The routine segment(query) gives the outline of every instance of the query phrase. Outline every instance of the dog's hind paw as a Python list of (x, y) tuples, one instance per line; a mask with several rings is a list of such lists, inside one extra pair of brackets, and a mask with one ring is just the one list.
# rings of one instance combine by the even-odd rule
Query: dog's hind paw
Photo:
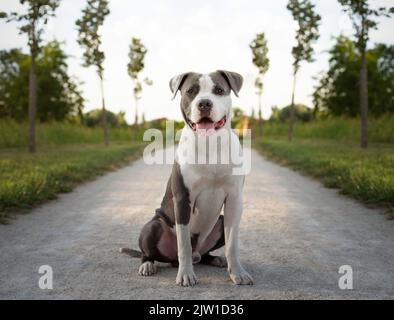
[(152, 262), (151, 261), (147, 261), (143, 263), (142, 263), (139, 268), (139, 275), (144, 276), (150, 276), (156, 273), (157, 271), (156, 265)]
[(220, 256), (216, 256), (210, 261), (210, 265), (220, 268), (224, 268), (227, 267), (227, 259), (224, 257)]

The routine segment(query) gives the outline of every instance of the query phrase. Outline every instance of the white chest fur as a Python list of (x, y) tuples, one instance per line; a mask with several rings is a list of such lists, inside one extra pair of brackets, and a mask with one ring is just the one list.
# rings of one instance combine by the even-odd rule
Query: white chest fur
[[(193, 131), (185, 127), (182, 134), (176, 155), (177, 162), (179, 163), (183, 180), (189, 191), (192, 212), (190, 222), (190, 232), (199, 234), (199, 239), (202, 240), (210, 233), (216, 222), (219, 216), (227, 195), (235, 190), (239, 190), (243, 183), (244, 176), (233, 175), (233, 166), (229, 158), (227, 162), (226, 159), (230, 153), (230, 148), (235, 148), (234, 152), (239, 152), (241, 147), (237, 136), (230, 131), (222, 130), (220, 145), (219, 151), (217, 147), (208, 143), (208, 147), (202, 138), (197, 139)], [(219, 152), (220, 156), (216, 158), (216, 162), (209, 162), (213, 159), (214, 161)]]

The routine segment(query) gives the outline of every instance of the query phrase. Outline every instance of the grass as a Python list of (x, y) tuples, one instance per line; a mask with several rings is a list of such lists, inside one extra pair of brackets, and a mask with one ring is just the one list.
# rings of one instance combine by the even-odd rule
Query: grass
[(143, 143), (130, 143), (112, 144), (108, 147), (98, 144), (61, 145), (54, 147), (42, 147), (37, 154), (29, 154), (23, 149), (0, 149), (0, 221), (5, 222), (10, 212), (16, 209), (29, 209), (49, 199), (54, 199), (58, 193), (71, 191), (76, 184), (96, 176), (138, 157), (141, 155)]
[(360, 149), (358, 143), (334, 140), (312, 139), (295, 139), (291, 144), (284, 139), (261, 138), (254, 141), (254, 147), (270, 158), (322, 180), (326, 186), (340, 189), (342, 193), (349, 195), (366, 203), (388, 206), (393, 213), (394, 204), (394, 144), (372, 144), (368, 150)]
[[(347, 142), (358, 142), (360, 135), (360, 119), (338, 118), (330, 118), (326, 119), (319, 119), (306, 123), (296, 122), (294, 129), (294, 136), (301, 139), (311, 138), (318, 139), (335, 139), (336, 141)], [(376, 143), (394, 143), (394, 115), (389, 115), (379, 118), (369, 118), (369, 141)], [(287, 137), (288, 124), (280, 122), (264, 122), (264, 136), (274, 138)]]
[[(36, 137), (38, 148), (48, 146), (56, 146), (68, 144), (87, 143), (102, 143), (103, 139), (103, 135), (101, 127), (90, 128), (82, 125), (64, 122), (51, 122), (47, 123), (37, 123), (36, 128)], [(0, 122), (0, 148), (27, 148), (27, 122), (19, 122), (9, 119), (2, 119)], [(121, 128), (109, 128), (109, 140), (113, 142), (130, 142), (132, 138), (131, 128), (123, 127)]]

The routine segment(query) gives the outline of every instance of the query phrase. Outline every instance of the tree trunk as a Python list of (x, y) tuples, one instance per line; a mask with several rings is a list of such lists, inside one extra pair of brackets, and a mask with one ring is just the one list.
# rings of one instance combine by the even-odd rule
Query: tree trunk
[(258, 114), (259, 118), (259, 136), (262, 137), (263, 135), (263, 126), (262, 109), (262, 93), (259, 93), (259, 110)]
[(36, 151), (35, 123), (36, 114), (37, 100), (37, 83), (35, 65), (35, 53), (33, 48), (31, 51), (31, 59), (29, 77), (29, 90), (28, 113), (29, 120), (28, 139), (28, 151), (31, 153), (35, 153)]
[(102, 117), (101, 117), (103, 132), (104, 145), (107, 146), (108, 146), (109, 142), (108, 135), (107, 116), (106, 111), (104, 94), (103, 81), (103, 79), (101, 75), (100, 78), (101, 95), (102, 99)]
[(138, 124), (138, 100), (136, 96), (135, 99), (135, 118), (134, 122), (137, 127)]
[(290, 108), (289, 122), (288, 133), (288, 141), (290, 141), (291, 142), (293, 138), (293, 129), (295, 118), (295, 114), (294, 105), (295, 97), (296, 79), (297, 71), (295, 71), (293, 77), (293, 81), (292, 96)]
[(367, 86), (368, 80), (368, 73), (366, 59), (366, 48), (362, 52), (361, 60), (360, 83), (360, 101), (361, 123), (361, 148), (368, 148), (368, 84)]
[(132, 139), (137, 140), (138, 138), (138, 99), (135, 95), (134, 99), (135, 101), (135, 115), (134, 126), (132, 126)]

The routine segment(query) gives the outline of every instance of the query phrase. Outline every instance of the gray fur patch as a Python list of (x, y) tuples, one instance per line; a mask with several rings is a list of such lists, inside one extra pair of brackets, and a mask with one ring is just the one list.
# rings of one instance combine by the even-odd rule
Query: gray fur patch
[(182, 85), (181, 89), (180, 87), (181, 93), (181, 107), (183, 115), (187, 117), (189, 120), (191, 113), (191, 104), (194, 99), (198, 94), (200, 89), (199, 80), (201, 76), (201, 74), (195, 73), (189, 73), (189, 74)]
[(220, 73), (227, 81), (230, 87), (233, 91), (236, 96), (238, 97), (238, 94), (242, 86), (243, 82), (243, 77), (239, 74), (235, 72), (232, 72), (223, 70), (219, 70), (215, 73)]
[(190, 125), (189, 120), (191, 113), (191, 104), (194, 99), (198, 94), (200, 89), (199, 80), (202, 74), (192, 72), (188, 72), (174, 77), (170, 80), (170, 86), (171, 90), (175, 97), (178, 91), (181, 91), (181, 109), (184, 119), (188, 125)]
[(222, 89), (223, 89), (224, 93), (223, 95), (228, 95), (231, 93), (231, 89), (230, 85), (228, 81), (224, 76), (223, 74), (217, 71), (215, 72), (209, 74), (209, 75), (215, 85), (216, 86)]
[(189, 223), (191, 211), (190, 196), (188, 188), (185, 186), (184, 182), (183, 177), (180, 170), (180, 165), (176, 162), (175, 162), (172, 169), (171, 178), (171, 186), (173, 197), (175, 220), (177, 224), (187, 225)]

